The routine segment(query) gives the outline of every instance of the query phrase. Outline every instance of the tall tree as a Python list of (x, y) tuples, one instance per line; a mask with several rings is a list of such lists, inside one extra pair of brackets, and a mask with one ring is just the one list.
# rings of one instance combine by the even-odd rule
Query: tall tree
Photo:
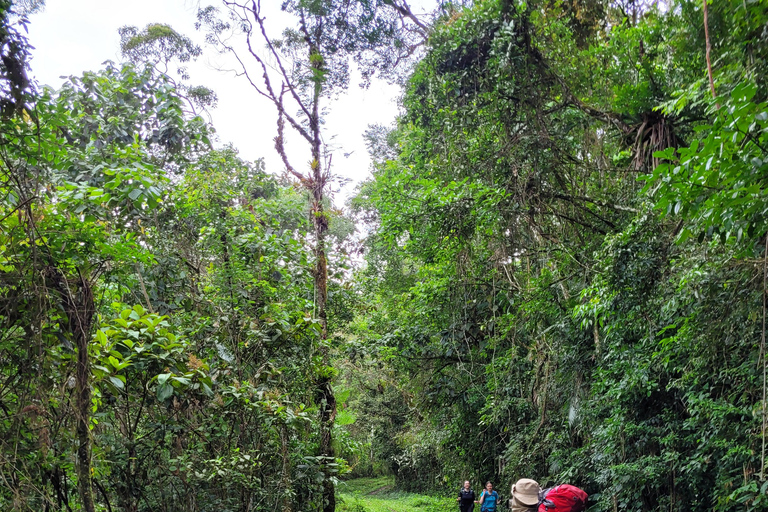
[[(366, 0), (355, 2), (332, 0), (311, 1), (291, 0), (282, 3), (282, 10), (296, 18), (295, 28), (286, 28), (280, 37), (271, 36), (261, 0), (223, 2), (235, 29), (243, 31), (247, 45), (245, 52), (234, 47), (227, 33), (233, 27), (217, 17), (217, 8), (208, 7), (198, 11), (199, 25), (207, 28), (209, 40), (215, 42), (220, 49), (235, 56), (243, 74), (257, 93), (272, 102), (278, 113), (275, 147), (287, 171), (309, 193), (311, 218), (314, 228), (314, 272), (315, 314), (321, 325), (318, 365), (315, 369), (315, 394), (320, 411), (319, 456), (326, 472), (323, 487), (323, 511), (335, 511), (335, 497), (332, 479), (335, 456), (332, 441), (332, 430), (336, 414), (336, 400), (331, 386), (335, 372), (330, 365), (327, 323), (328, 279), (328, 250), (327, 241), (329, 221), (326, 191), (331, 175), (332, 154), (323, 141), (323, 105), (332, 95), (348, 86), (350, 57), (360, 63), (364, 80), (369, 80), (377, 70), (391, 70), (412, 55), (427, 35), (427, 26), (413, 14), (407, 3), (388, 0)], [(286, 146), (286, 123), (305, 143), (311, 155), (306, 169), (296, 166)], [(400, 31), (399, 24), (405, 20), (414, 31)]]
[[(215, 92), (209, 88), (202, 85), (191, 85), (187, 83), (191, 78), (186, 67), (187, 63), (195, 60), (202, 55), (202, 48), (196, 44), (188, 37), (175, 31), (170, 25), (155, 23), (148, 25), (141, 30), (134, 26), (124, 26), (119, 29), (121, 54), (136, 65), (150, 65), (159, 73), (166, 77), (180, 95), (186, 99), (194, 115), (198, 110), (216, 106), (217, 98)], [(171, 71), (174, 66), (179, 80), (174, 79)]]

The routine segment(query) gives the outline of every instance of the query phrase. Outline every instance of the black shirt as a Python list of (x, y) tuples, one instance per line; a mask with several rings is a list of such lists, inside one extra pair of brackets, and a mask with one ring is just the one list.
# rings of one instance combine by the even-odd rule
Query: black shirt
[(460, 499), (461, 505), (468, 505), (473, 503), (475, 499), (475, 494), (474, 490), (470, 489), (469, 490), (462, 488), (459, 492), (458, 496)]

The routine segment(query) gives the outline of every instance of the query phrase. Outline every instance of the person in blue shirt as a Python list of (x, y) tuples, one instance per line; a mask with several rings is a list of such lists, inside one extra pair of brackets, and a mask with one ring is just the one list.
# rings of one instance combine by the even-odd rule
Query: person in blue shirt
[(493, 490), (493, 486), (490, 481), (486, 483), (485, 489), (482, 493), (479, 500), (481, 507), (481, 512), (496, 512), (498, 500), (498, 493)]

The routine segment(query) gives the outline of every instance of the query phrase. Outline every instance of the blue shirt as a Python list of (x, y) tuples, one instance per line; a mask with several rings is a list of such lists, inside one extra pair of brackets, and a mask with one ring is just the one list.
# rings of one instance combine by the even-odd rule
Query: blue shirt
[(484, 490), (481, 495), (482, 502), (481, 509), (483, 512), (487, 511), (491, 512), (496, 510), (498, 498), (498, 493), (494, 490), (489, 493), (487, 490)]

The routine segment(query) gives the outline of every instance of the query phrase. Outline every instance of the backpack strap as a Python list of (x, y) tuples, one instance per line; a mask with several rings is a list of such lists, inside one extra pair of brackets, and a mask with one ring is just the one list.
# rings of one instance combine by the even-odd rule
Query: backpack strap
[(537, 509), (541, 504), (545, 504), (545, 508), (550, 508), (554, 506), (554, 504), (552, 501), (546, 500), (546, 495), (556, 487), (549, 487), (551, 488), (542, 489), (538, 494), (538, 503), (536, 507)]

